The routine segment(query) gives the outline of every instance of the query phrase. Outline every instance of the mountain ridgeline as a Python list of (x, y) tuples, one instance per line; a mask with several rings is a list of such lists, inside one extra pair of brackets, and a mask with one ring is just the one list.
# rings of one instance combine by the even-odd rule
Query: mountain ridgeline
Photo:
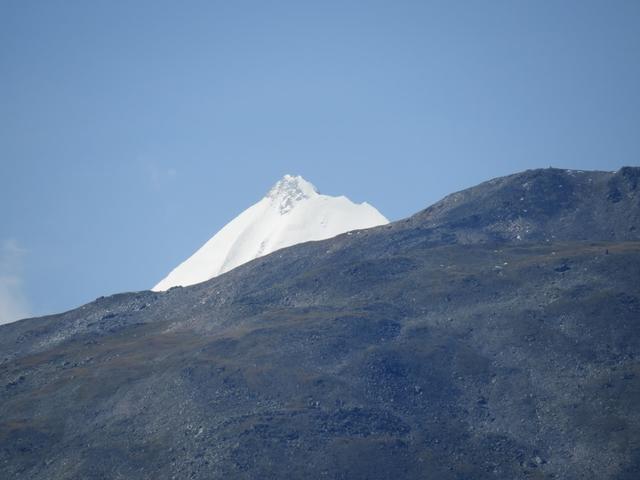
[(0, 478), (29, 479), (137, 478), (152, 479), (508, 479), (638, 479), (640, 464), (640, 168), (627, 167), (615, 172), (582, 172), (551, 169), (533, 170), (493, 180), (450, 196), (405, 220), (276, 251), (203, 283), (162, 292), (135, 292), (106, 297), (60, 315), (29, 319), (0, 327)]

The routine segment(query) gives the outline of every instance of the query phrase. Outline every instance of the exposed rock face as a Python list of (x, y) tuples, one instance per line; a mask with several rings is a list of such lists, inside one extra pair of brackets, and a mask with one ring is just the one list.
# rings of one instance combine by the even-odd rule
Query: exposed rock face
[(496, 241), (510, 240), (528, 242), (549, 242), (563, 240), (600, 240), (615, 241), (639, 238), (640, 220), (640, 168), (626, 167), (617, 172), (570, 171), (557, 169), (531, 170), (486, 182), (474, 187), (449, 196), (411, 218), (413, 224), (452, 230), (459, 242)]
[(561, 478), (636, 479), (640, 470), (640, 257), (638, 168), (627, 168), (615, 173), (539, 170), (501, 178), (451, 196), (407, 220), (322, 241), (301, 244), (258, 259), (202, 284), (161, 293), (141, 292), (106, 297), (65, 314), (27, 320), (0, 327), (0, 477), (24, 479), (113, 478), (320, 478), (351, 479), (426, 478), (448, 479)]

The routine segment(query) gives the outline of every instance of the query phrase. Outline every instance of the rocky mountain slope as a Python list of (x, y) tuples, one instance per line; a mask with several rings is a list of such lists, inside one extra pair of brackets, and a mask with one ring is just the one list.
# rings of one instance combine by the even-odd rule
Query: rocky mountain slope
[(395, 478), (480, 479), (636, 479), (640, 470), (640, 168), (625, 168), (615, 173), (536, 170), (497, 179), (448, 197), (406, 220), (277, 251), (204, 283), (165, 292), (140, 292), (108, 296), (64, 314), (26, 320), (0, 327), (0, 478), (35, 479), (125, 478), (166, 479), (255, 478), (382, 479)]

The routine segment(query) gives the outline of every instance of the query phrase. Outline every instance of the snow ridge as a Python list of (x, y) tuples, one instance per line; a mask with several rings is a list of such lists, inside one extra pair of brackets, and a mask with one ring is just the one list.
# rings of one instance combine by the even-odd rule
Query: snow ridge
[(185, 286), (202, 282), (226, 272), (244, 263), (282, 248), (308, 241), (326, 239), (348, 231), (387, 224), (388, 220), (372, 206), (365, 202), (357, 205), (344, 196), (334, 197), (319, 193), (315, 186), (300, 176), (286, 175), (272, 187), (264, 198), (247, 209), (226, 225), (190, 257), (179, 265), (154, 287), (153, 291), (163, 291), (174, 286)]

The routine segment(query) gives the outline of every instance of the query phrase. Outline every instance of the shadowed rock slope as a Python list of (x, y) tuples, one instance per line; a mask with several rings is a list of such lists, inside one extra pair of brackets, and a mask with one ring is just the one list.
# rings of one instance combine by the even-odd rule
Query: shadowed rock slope
[(309, 478), (336, 479), (507, 479), (638, 479), (640, 461), (640, 168), (626, 168), (614, 173), (534, 170), (494, 180), (450, 196), (405, 221), (280, 250), (207, 282), (162, 293), (142, 292), (108, 296), (64, 314), (26, 320), (0, 327), (0, 478), (33, 479), (137, 478), (152, 479), (230, 479)]

